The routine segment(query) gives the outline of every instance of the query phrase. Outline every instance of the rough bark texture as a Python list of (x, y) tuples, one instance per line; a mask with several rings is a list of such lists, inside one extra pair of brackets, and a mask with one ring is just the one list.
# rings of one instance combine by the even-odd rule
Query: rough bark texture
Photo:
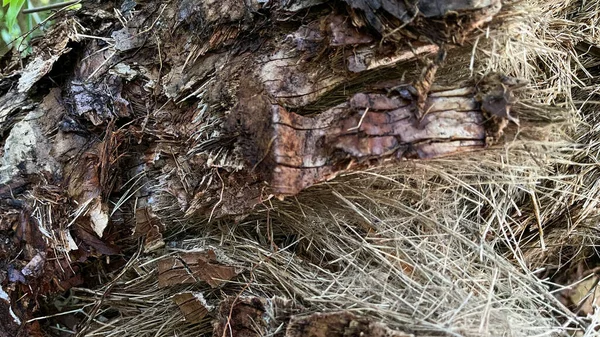
[[(95, 272), (83, 275), (81, 269), (113, 273), (126, 262), (120, 248), (144, 235), (146, 253), (161, 248), (170, 219), (189, 217), (217, 218), (231, 215), (240, 216), (271, 197), (291, 196), (349, 170), (389, 164), (399, 160), (421, 160), (481, 149), (500, 139), (508, 122), (517, 123), (514, 90), (523, 84), (499, 74), (463, 82), (435, 84), (435, 69), (443, 66), (444, 53), (468, 41), (471, 32), (491, 21), (502, 5), (499, 0), (479, 1), (259, 1), (247, 0), (205, 1), (137, 2), (87, 1), (79, 12), (62, 14), (44, 38), (33, 42), (33, 53), (20, 63), (15, 57), (3, 57), (0, 78), (0, 132), (3, 144), (0, 180), (0, 336), (31, 336), (41, 333), (38, 323), (24, 323), (38, 313), (43, 296), (60, 293), (84, 282), (93, 286)], [(214, 286), (240, 272), (216, 259), (212, 250), (207, 253), (190, 252), (159, 263), (161, 287), (202, 280)], [(285, 336), (405, 336), (346, 313), (293, 319)], [(226, 319), (237, 321), (233, 336), (256, 336), (247, 319), (258, 318), (265, 312), (263, 299), (231, 301), (218, 312)], [(186, 319), (199, 321), (207, 315), (188, 293), (174, 300), (182, 309)], [(214, 324), (217, 336), (232, 322)], [(98, 262), (112, 255), (110, 264)]]
[(506, 125), (503, 121), (508, 120), (511, 101), (509, 79), (486, 79), (496, 92), (477, 96), (475, 87), (466, 87), (430, 92), (424, 106), (426, 115), (420, 117), (415, 112), (416, 101), (410, 97), (400, 95), (407, 89), (397, 89), (400, 94), (360, 93), (354, 95), (347, 103), (343, 103), (310, 118), (287, 111), (281, 106), (272, 106), (272, 133), (262, 134), (263, 139), (258, 144), (266, 144), (265, 155), (272, 165), (260, 165), (271, 176), (269, 185), (276, 195), (294, 195), (315, 183), (333, 178), (338, 172), (382, 163), (391, 159), (428, 159), (484, 147), (491, 139), (499, 137)]

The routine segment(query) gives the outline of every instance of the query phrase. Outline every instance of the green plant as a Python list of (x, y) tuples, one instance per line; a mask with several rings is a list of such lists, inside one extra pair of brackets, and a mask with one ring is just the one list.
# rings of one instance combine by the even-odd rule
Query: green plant
[(2, 6), (0, 6), (0, 55), (2, 55), (12, 48), (16, 48), (22, 53), (27, 53), (30, 39), (35, 36), (40, 34), (49, 26), (54, 22), (52, 20), (48, 20), (51, 16), (53, 12), (51, 9), (32, 12), (25, 14), (23, 12), (24, 8), (38, 8), (55, 4), (64, 3), (66, 0), (2, 0)]
[(13, 30), (17, 21), (17, 17), (22, 8), (26, 1), (27, 0), (3, 0), (3, 6), (4, 8), (8, 6), (8, 10), (5, 13), (3, 18), (5, 24), (9, 31)]

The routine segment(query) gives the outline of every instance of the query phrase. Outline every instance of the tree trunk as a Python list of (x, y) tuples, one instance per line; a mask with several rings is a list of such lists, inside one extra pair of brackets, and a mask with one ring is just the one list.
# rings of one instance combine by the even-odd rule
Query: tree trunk
[[(296, 195), (314, 185), (331, 180), (342, 173), (411, 160), (424, 160), (446, 156), (466, 156), (503, 140), (503, 133), (517, 123), (515, 90), (523, 86), (522, 81), (496, 73), (472, 79), (465, 70), (449, 81), (445, 62), (464, 53), (480, 30), (493, 23), (501, 8), (501, 1), (379, 1), (365, 0), (325, 1), (316, 0), (128, 1), (121, 4), (110, 1), (86, 1), (78, 12), (60, 12), (45, 36), (32, 42), (32, 54), (20, 61), (14, 53), (1, 59), (0, 133), (4, 145), (0, 170), (0, 267), (0, 336), (41, 334), (38, 321), (27, 321), (40, 313), (42, 296), (60, 293), (80, 284), (94, 285), (95, 261), (114, 255), (105, 272), (114, 272), (125, 265), (137, 238), (144, 237), (143, 253), (155, 252), (165, 245), (164, 234), (180, 219), (241, 219), (259, 204)], [(160, 287), (203, 280), (212, 286), (241, 272), (212, 255), (185, 255), (158, 268)], [(291, 320), (289, 336), (343, 336), (326, 326), (354, 327), (352, 335), (403, 335), (348, 313)], [(264, 303), (225, 303), (222, 322), (215, 325), (215, 335), (222, 334), (235, 306), (247, 305), (256, 314)], [(255, 335), (241, 326), (234, 329), (233, 336)], [(178, 304), (193, 305), (187, 295), (181, 295)]]

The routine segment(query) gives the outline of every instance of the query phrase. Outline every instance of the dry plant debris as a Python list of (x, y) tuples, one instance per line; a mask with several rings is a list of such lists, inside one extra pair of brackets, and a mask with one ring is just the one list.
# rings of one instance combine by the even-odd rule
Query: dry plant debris
[(21, 60), (15, 52), (0, 59), (0, 336), (159, 336), (402, 336), (595, 335), (600, 325), (595, 299), (600, 189), (598, 106), (600, 66), (600, 5), (594, 1), (406, 0), (132, 1), (84, 1), (81, 11), (61, 11), (44, 37), (32, 42), (32, 55)]
[(216, 287), (224, 281), (228, 281), (241, 272), (238, 268), (222, 264), (217, 257), (214, 250), (209, 250), (202, 252), (185, 252), (176, 257), (170, 257), (161, 259), (158, 263), (158, 281), (159, 287), (164, 287), (171, 286), (175, 284), (181, 284), (196, 283), (200, 281), (204, 281), (212, 287)]

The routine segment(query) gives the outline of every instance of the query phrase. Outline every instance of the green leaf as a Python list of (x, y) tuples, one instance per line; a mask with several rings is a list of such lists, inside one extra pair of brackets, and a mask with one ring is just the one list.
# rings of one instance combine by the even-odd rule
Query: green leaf
[(10, 0), (3, 0), (3, 7), (7, 5), (12, 1)]
[[(8, 27), (9, 31), (12, 31), (16, 22), (17, 17), (21, 9), (25, 3), (25, 0), (8, 0), (10, 1), (10, 5), (5, 17), (6, 26)], [(5, 1), (7, 0), (2, 0)]]

